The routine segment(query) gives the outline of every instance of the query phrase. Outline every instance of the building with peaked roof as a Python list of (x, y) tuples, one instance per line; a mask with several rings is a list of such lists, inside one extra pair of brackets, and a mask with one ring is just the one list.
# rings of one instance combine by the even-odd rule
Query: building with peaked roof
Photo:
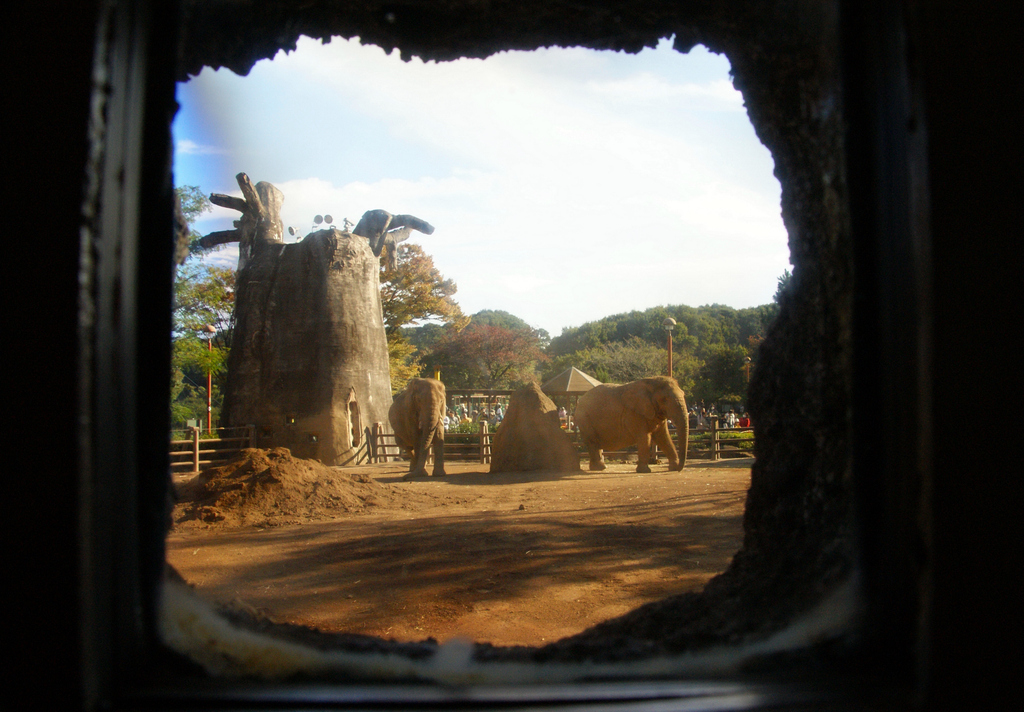
[(555, 395), (581, 395), (602, 383), (598, 380), (574, 367), (570, 368), (545, 383), (541, 388), (542, 392), (550, 396)]

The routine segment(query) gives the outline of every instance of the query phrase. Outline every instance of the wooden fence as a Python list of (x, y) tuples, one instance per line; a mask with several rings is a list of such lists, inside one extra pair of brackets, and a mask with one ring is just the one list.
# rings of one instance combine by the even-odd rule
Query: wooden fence
[[(173, 433), (188, 433), (188, 438), (170, 440), (170, 457), (172, 473), (197, 473), (204, 469), (224, 463), (246, 448), (256, 447), (256, 433), (254, 425), (245, 427), (215, 429), (219, 437), (202, 438), (198, 427)], [(752, 456), (754, 444), (752, 428), (718, 428), (717, 419), (712, 418), (707, 428), (691, 428), (687, 457), (716, 460), (726, 457)], [(491, 440), (493, 435), (487, 423), (482, 422), (475, 433), (445, 433), (445, 460), (489, 464), (491, 460)], [(383, 424), (378, 422), (365, 429), (365, 437), (351, 457), (340, 465), (394, 462), (408, 458), (400, 450), (393, 433), (385, 432)], [(605, 458), (612, 460), (636, 458), (636, 447), (623, 450), (604, 452)], [(569, 431), (570, 437), (582, 459), (589, 455), (575, 431)], [(678, 443), (674, 431), (670, 431), (674, 443)]]
[[(490, 463), (492, 434), (486, 422), (481, 422), (476, 433), (445, 433), (444, 457), (446, 461), (467, 461), (485, 464)], [(393, 433), (385, 432), (383, 424), (378, 422), (369, 429), (367, 440), (369, 453), (368, 461), (372, 463), (383, 463), (407, 459), (407, 455), (403, 455)]]
[(687, 457), (698, 457), (717, 461), (725, 457), (753, 457), (754, 447), (753, 428), (718, 428), (718, 419), (713, 417), (709, 419), (709, 425), (702, 428), (691, 428)]
[[(212, 431), (217, 437), (201, 437), (200, 429), (195, 427), (182, 431), (172, 431), (170, 443), (170, 464), (172, 473), (197, 473), (202, 469), (221, 464), (231, 459), (243, 449), (256, 446), (255, 426), (246, 426), (233, 428), (218, 428)], [(188, 434), (185, 439), (175, 439), (174, 436), (181, 433)]]
[[(687, 457), (716, 460), (728, 457), (753, 456), (753, 428), (718, 428), (717, 419), (711, 418), (709, 426), (701, 428), (691, 428)], [(492, 434), (487, 423), (480, 423), (478, 432), (471, 433), (445, 433), (445, 460), (490, 463)], [(408, 458), (396, 444), (394, 435), (385, 431), (382, 423), (376, 423), (367, 430), (367, 462), (374, 463), (392, 462)], [(623, 450), (603, 452), (606, 459), (624, 459), (636, 456), (636, 447)], [(570, 431), (569, 436), (582, 459), (589, 455), (575, 431)], [(672, 440), (678, 445), (674, 430), (671, 430)]]

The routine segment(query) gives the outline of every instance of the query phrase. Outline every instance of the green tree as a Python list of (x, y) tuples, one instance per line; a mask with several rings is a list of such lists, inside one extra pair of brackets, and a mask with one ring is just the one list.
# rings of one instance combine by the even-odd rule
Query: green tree
[[(615, 342), (553, 358), (545, 372), (543, 380), (548, 380), (571, 366), (575, 366), (605, 383), (623, 383), (665, 373), (667, 366), (667, 348), (652, 344), (638, 337), (633, 337), (625, 342)], [(693, 354), (689, 339), (681, 344), (674, 344), (673, 355), (673, 375), (686, 393), (690, 394), (698, 372), (703, 365)]]
[(649, 343), (637, 336), (633, 336), (625, 341), (605, 344), (598, 348), (590, 350), (590, 359), (594, 369), (595, 377), (605, 382), (624, 383), (666, 373), (667, 364), (667, 350)]
[(183, 185), (175, 188), (175, 192), (179, 199), (182, 212), (187, 222), (190, 226), (203, 214), (212, 210), (212, 204), (201, 188), (197, 186)]
[(687, 396), (688, 400), (693, 399), (696, 380), (701, 368), (704, 366), (704, 362), (699, 359), (690, 351), (683, 350), (675, 352), (673, 358), (673, 376), (677, 381), (680, 387)]
[[(205, 420), (207, 395), (207, 373), (211, 374), (213, 381), (212, 398), (215, 414), (219, 411), (228, 351), (230, 344), (235, 288), (234, 270), (204, 264), (201, 251), (193, 249), (175, 274), (172, 343), (172, 368), (170, 389), (172, 425), (183, 426), (187, 419)], [(176, 189), (183, 214), (191, 231), (191, 245), (195, 245), (199, 236), (190, 227), (198, 217), (211, 209), (211, 205), (197, 186), (182, 186)]]
[(416, 348), (422, 355), (430, 352), (442, 336), (446, 333), (447, 329), (446, 325), (440, 323), (433, 322), (415, 326), (402, 327), (402, 334), (404, 339)]
[(194, 335), (174, 339), (172, 355), (171, 400), (172, 424), (183, 427), (190, 418), (206, 423), (207, 401), (207, 373), (211, 374), (213, 422), (217, 421), (222, 402), (227, 350), (221, 346), (214, 346), (210, 349), (207, 342)]
[(746, 348), (740, 345), (717, 344), (709, 348), (697, 376), (693, 389), (695, 398), (709, 404), (717, 402), (725, 397), (732, 401), (740, 400), (746, 395), (745, 360), (748, 353)]
[(781, 303), (782, 297), (788, 288), (792, 279), (792, 275), (787, 268), (778, 279), (777, 284), (777, 289), (773, 298), (774, 303), (777, 304)]
[[(746, 392), (744, 360), (749, 357), (755, 363), (758, 349), (778, 311), (778, 304), (772, 303), (739, 310), (719, 303), (700, 306), (672, 305), (614, 315), (565, 330), (552, 340), (546, 351), (551, 360), (545, 375), (546, 380), (570, 366), (576, 366), (603, 381), (624, 381), (645, 372), (644, 363), (653, 364), (655, 351), (661, 353), (661, 364), (655, 372), (664, 372), (666, 337), (662, 324), (666, 316), (678, 321), (673, 337), (673, 375), (691, 399), (713, 401), (726, 396), (736, 399), (744, 397)], [(784, 274), (780, 281), (783, 290), (789, 278)], [(655, 370), (651, 364), (646, 370)]]
[(199, 240), (203, 236), (192, 228), (194, 222), (205, 213), (212, 211), (213, 205), (206, 195), (199, 186), (182, 185), (175, 188), (175, 193), (177, 197), (182, 215), (188, 227), (188, 256), (201, 255), (220, 249), (222, 246), (204, 249), (199, 246)]
[(174, 289), (174, 325), (175, 333), (182, 336), (186, 334), (204, 330), (206, 325), (212, 325), (222, 340), (229, 346), (235, 294), (235, 273), (233, 269), (206, 264), (198, 258), (192, 257), (178, 269)]

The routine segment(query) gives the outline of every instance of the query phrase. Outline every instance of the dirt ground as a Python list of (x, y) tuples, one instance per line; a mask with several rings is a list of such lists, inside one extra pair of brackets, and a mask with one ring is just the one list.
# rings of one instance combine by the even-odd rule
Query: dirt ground
[(400, 641), (445, 640), (458, 637), (500, 645), (544, 645), (668, 595), (700, 590), (711, 577), (724, 570), (741, 543), (743, 508), (753, 460), (689, 461), (683, 472), (668, 472), (664, 459), (650, 474), (635, 473), (635, 464), (611, 463), (604, 472), (488, 474), (488, 465), (447, 463), (448, 477), (404, 481), (405, 462), (337, 469), (293, 458), (285, 451), (248, 451), (247, 461), (194, 478), (177, 478), (182, 501), (175, 509), (175, 525), (167, 539), (167, 561), (206, 598), (253, 610), (274, 621), (312, 626), (324, 631), (362, 633)]

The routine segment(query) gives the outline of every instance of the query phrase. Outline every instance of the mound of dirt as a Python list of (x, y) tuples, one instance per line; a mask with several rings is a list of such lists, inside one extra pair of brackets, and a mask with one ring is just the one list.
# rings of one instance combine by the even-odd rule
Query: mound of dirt
[(178, 488), (178, 501), (173, 516), (176, 527), (237, 527), (250, 526), (265, 527), (299, 523), (304, 521), (333, 519), (343, 514), (361, 512), (374, 508), (401, 508), (417, 504), (416, 500), (425, 496), (377, 482), (365, 474), (347, 474), (316, 461), (294, 458), (286, 447), (268, 450), (246, 448), (235, 460), (202, 473)]

